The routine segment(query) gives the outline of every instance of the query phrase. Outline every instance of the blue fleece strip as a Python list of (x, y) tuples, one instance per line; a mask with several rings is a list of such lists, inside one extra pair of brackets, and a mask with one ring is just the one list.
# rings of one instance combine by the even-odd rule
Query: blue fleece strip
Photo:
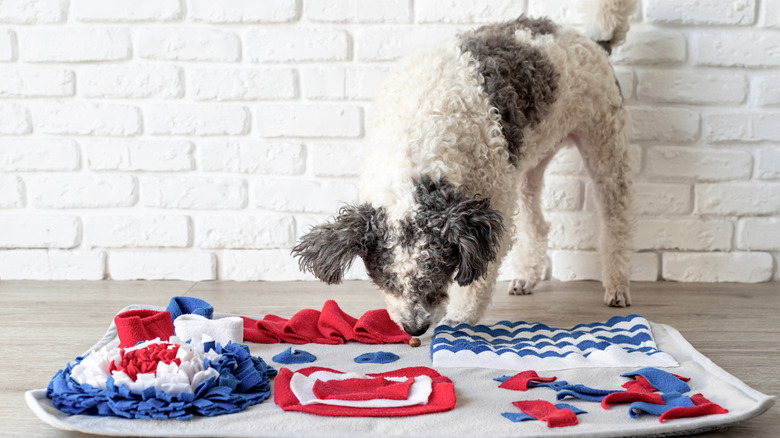
[(601, 401), (606, 395), (617, 392), (625, 392), (621, 390), (604, 390), (592, 388), (579, 384), (575, 385), (565, 385), (562, 389), (556, 396), (556, 400), (562, 400), (568, 397), (572, 397), (587, 401), (601, 402)]
[(644, 402), (635, 402), (630, 405), (629, 410), (629, 414), (631, 418), (638, 418), (643, 413), (660, 416), (665, 412), (674, 408), (683, 407), (691, 407), (695, 406), (690, 397), (684, 396), (677, 392), (662, 395), (665, 404), (656, 404)]
[(587, 414), (587, 411), (586, 411), (565, 403), (559, 403), (554, 405), (559, 409), (568, 409), (572, 411), (575, 415), (586, 414)]

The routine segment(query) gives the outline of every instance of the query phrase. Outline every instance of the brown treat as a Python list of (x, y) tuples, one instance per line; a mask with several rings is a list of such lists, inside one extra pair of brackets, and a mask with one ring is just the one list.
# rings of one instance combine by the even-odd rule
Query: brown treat
[(421, 342), (419, 338), (411, 338), (409, 342), (409, 345), (412, 347), (419, 347), (421, 344)]

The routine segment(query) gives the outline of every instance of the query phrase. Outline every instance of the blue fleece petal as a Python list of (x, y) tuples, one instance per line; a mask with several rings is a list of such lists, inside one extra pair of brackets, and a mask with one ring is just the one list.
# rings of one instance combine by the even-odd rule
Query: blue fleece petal
[(504, 412), (500, 414), (506, 418), (513, 422), (519, 422), (531, 420), (536, 420), (536, 418), (524, 413), (510, 412)]
[(669, 393), (676, 392), (682, 394), (686, 393), (691, 390), (687, 383), (668, 372), (656, 368), (648, 367), (633, 372), (622, 374), (621, 377), (627, 377), (642, 376), (656, 389), (663, 393)]
[(587, 411), (586, 411), (565, 403), (559, 403), (554, 405), (559, 409), (568, 409), (572, 411), (575, 415), (586, 414), (587, 414)]
[(665, 404), (656, 404), (644, 402), (635, 402), (630, 405), (629, 410), (629, 414), (631, 418), (638, 418), (642, 413), (646, 413), (659, 416), (668, 410), (679, 407), (691, 407), (695, 406), (690, 397), (684, 396), (679, 393), (676, 392), (662, 395)]

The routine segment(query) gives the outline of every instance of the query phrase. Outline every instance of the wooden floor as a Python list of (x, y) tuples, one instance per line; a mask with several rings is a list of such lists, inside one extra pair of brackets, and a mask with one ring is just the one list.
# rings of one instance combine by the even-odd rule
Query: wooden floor
[[(347, 313), (356, 314), (384, 306), (380, 294), (368, 282), (348, 282), (339, 286), (327, 286), (314, 282), (273, 283), (193, 282), (50, 282), (0, 281), (0, 336), (4, 360), (0, 364), (0, 436), (31, 437), (82, 436), (57, 431), (38, 420), (26, 406), (23, 399), (24, 390), (45, 387), (55, 372), (99, 340), (118, 311), (130, 304), (166, 305), (173, 295), (197, 296), (209, 302), (220, 312), (260, 316), (270, 313), (288, 317), (303, 308), (320, 308), (326, 299), (333, 297)], [(756, 389), (771, 395), (780, 395), (780, 284), (739, 285), (727, 284), (636, 283), (632, 285), (634, 305), (627, 309), (608, 308), (601, 304), (601, 285), (593, 282), (548, 282), (540, 285), (534, 294), (527, 296), (510, 296), (503, 293), (507, 284), (499, 284), (493, 302), (483, 322), (503, 319), (538, 321), (557, 326), (570, 326), (579, 322), (604, 320), (612, 316), (638, 313), (655, 322), (668, 324), (676, 328), (700, 351), (726, 370)], [(776, 406), (759, 417), (727, 430), (702, 436), (773, 437), (780, 435), (780, 409)]]

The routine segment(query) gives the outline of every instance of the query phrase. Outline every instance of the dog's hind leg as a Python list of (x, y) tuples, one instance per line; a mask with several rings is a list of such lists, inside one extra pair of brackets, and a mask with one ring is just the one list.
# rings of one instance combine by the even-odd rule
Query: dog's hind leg
[(512, 257), (512, 264), (516, 278), (509, 284), (508, 293), (518, 295), (531, 293), (538, 282), (543, 279), (546, 263), (547, 240), (549, 225), (543, 215), (541, 208), (541, 193), (544, 173), (554, 154), (547, 156), (535, 167), (527, 172), (521, 179), (518, 200), (518, 211), (514, 218), (515, 232)]
[(625, 111), (621, 107), (604, 119), (611, 121), (600, 126), (592, 126), (578, 139), (577, 144), (591, 176), (598, 204), (601, 221), (601, 236), (600, 249), (602, 261), (602, 282), (605, 288), (604, 303), (610, 306), (623, 307), (631, 305), (631, 300), (629, 287), (631, 271), (630, 265), (631, 249), (631, 242), (633, 227), (628, 215), (632, 200), (631, 179), (631, 162), (628, 150), (628, 137), (624, 128), (627, 121)]

